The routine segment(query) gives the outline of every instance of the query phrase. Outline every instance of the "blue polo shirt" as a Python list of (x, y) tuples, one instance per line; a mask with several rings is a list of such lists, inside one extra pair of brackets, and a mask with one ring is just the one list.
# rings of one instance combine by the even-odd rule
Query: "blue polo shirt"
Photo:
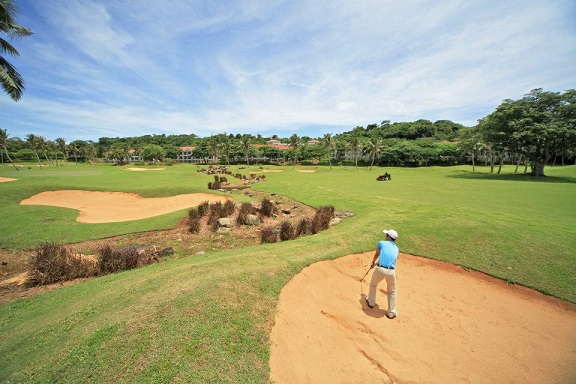
[(380, 241), (377, 245), (377, 249), (380, 250), (380, 256), (379, 254), (378, 264), (388, 267), (395, 268), (395, 265), (399, 251), (397, 246), (394, 241), (387, 240), (389, 241)]

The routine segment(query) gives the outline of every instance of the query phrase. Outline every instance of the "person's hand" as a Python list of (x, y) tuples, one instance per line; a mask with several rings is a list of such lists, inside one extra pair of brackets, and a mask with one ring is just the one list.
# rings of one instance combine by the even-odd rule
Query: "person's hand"
[(372, 262), (371, 264), (371, 268), (374, 268), (375, 264), (375, 262)]

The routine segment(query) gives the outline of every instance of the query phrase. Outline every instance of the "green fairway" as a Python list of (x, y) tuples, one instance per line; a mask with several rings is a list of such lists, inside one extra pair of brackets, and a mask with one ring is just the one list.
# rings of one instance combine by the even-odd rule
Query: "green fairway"
[[(514, 166), (505, 166), (501, 175), (490, 174), (488, 167), (477, 167), (474, 174), (470, 166), (418, 168), (405, 168), (305, 167), (252, 166), (245, 170), (235, 166), (231, 172), (282, 171), (266, 173), (267, 181), (255, 184), (252, 189), (284, 195), (315, 207), (329, 205), (356, 213), (328, 231), (291, 241), (216, 252), (201, 256), (185, 257), (118, 274), (105, 276), (0, 306), (0, 382), (123, 383), (195, 382), (264, 383), (268, 381), (269, 335), (280, 290), (300, 269), (317, 261), (373, 250), (384, 228), (396, 228), (401, 252), (452, 262), (576, 303), (574, 256), (576, 248), (576, 166), (547, 167), (545, 179), (513, 174)], [(157, 172), (129, 172), (126, 167), (71, 165), (40, 170), (25, 168), (18, 172), (8, 166), (0, 167), (0, 176), (18, 180), (0, 183), (0, 246), (4, 249), (31, 249), (42, 241), (75, 242), (133, 232), (172, 227), (187, 214), (182, 211), (153, 218), (113, 224), (84, 224), (76, 222), (77, 211), (61, 208), (19, 205), (20, 201), (44, 190), (75, 189), (134, 192), (147, 198), (208, 191), (206, 186), (214, 177), (197, 172), (197, 165), (176, 165)], [(377, 174), (391, 172), (392, 181), (376, 181)], [(234, 197), (247, 199), (244, 193)]]

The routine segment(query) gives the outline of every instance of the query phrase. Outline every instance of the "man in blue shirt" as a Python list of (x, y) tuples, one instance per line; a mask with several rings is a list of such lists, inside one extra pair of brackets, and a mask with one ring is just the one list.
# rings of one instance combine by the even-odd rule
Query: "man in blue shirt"
[(395, 230), (391, 229), (382, 231), (386, 236), (385, 240), (378, 242), (371, 266), (376, 267), (372, 275), (369, 288), (369, 293), (366, 302), (369, 308), (373, 308), (376, 298), (377, 286), (382, 280), (386, 279), (387, 285), (388, 307), (386, 315), (389, 319), (393, 319), (397, 316), (396, 305), (396, 280), (395, 265), (399, 251), (395, 241), (399, 235)]

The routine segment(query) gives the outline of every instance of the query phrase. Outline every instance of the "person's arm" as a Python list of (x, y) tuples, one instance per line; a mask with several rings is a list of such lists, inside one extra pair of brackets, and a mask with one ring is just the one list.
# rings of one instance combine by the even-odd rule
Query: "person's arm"
[(374, 252), (373, 260), (371, 264), (371, 267), (374, 267), (375, 266), (377, 261), (379, 257), (380, 251), (379, 249), (376, 249), (375, 254)]

